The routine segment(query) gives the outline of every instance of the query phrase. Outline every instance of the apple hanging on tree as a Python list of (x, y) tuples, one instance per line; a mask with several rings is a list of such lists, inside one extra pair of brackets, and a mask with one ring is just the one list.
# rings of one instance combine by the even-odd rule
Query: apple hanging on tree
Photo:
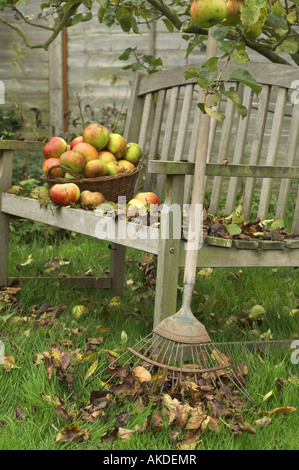
[(204, 28), (209, 28), (215, 25), (221, 23), (225, 19), (227, 12), (227, 5), (225, 0), (195, 0), (192, 4), (190, 10), (190, 15), (193, 23), (199, 27)]

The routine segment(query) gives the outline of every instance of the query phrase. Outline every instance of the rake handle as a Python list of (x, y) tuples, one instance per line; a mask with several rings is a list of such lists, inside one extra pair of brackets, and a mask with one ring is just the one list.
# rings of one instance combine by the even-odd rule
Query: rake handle
[[(206, 113), (201, 115), (197, 144), (192, 194), (188, 232), (189, 234), (193, 233), (198, 236), (195, 232), (196, 222), (196, 206), (204, 203), (205, 191), (205, 174), (209, 140), (210, 116)], [(184, 285), (194, 286), (197, 264), (198, 244), (195, 242), (196, 246), (194, 249), (194, 240), (187, 240), (184, 276)], [(211, 36), (209, 32), (206, 55), (206, 60), (217, 55), (217, 42)], [(208, 95), (206, 104), (209, 106), (211, 97), (212, 96)]]

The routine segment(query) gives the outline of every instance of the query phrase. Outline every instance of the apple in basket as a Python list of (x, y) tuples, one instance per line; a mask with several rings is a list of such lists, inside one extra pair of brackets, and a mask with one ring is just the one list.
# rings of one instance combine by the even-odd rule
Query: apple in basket
[(62, 154), (59, 159), (60, 160), (60, 164), (64, 165), (79, 173), (80, 172), (84, 169), (86, 163), (84, 158), (82, 154), (73, 150), (70, 150), (63, 153)]
[(100, 124), (96, 123), (91, 123), (84, 128), (83, 133), (83, 141), (92, 145), (98, 150), (100, 150), (104, 148), (108, 143), (110, 137), (110, 133), (108, 129), (104, 126)]
[(119, 160), (118, 163), (122, 166), (123, 166), (126, 172), (133, 170), (135, 167), (136, 166), (132, 163), (128, 161), (124, 160)]
[(84, 142), (80, 142), (73, 147), (73, 150), (82, 154), (85, 159), (86, 162), (88, 162), (92, 160), (98, 159), (98, 153), (97, 149), (93, 146), (89, 144)]
[(81, 142), (83, 142), (83, 136), (79, 136), (75, 137), (71, 142), (70, 145), (70, 149), (74, 149), (72, 148), (77, 144)]
[(91, 208), (95, 208), (99, 206), (101, 204), (105, 202), (105, 197), (99, 192), (95, 192), (87, 190), (83, 190), (80, 196), (79, 202), (83, 207), (90, 206)]
[(112, 162), (114, 161), (110, 162), (109, 162), (106, 164), (108, 168), (108, 174), (109, 176), (116, 175), (120, 173), (125, 173), (125, 171), (124, 167), (119, 164), (118, 162)]
[(49, 158), (44, 160), (42, 167), (42, 169), (43, 173), (49, 176), (56, 177), (64, 177), (65, 173), (65, 170), (61, 168), (56, 168), (52, 169), (49, 173), (49, 169), (52, 167), (60, 164), (60, 160), (61, 159), (57, 158), (52, 157), (54, 158)]
[(115, 156), (110, 152), (105, 150), (98, 152), (98, 156), (99, 160), (103, 161), (103, 162), (107, 163), (112, 161), (117, 162), (117, 160)]
[(53, 203), (57, 205), (67, 206), (78, 202), (80, 197), (80, 189), (76, 184), (72, 183), (63, 183), (61, 184), (56, 184), (51, 187), (49, 191), (49, 196)]
[(113, 154), (118, 160), (123, 158), (125, 156), (127, 149), (127, 143), (123, 136), (119, 134), (115, 133), (111, 133), (110, 136), (109, 140), (105, 148)]
[(52, 137), (45, 145), (43, 149), (43, 154), (45, 158), (52, 158), (52, 157), (56, 158), (60, 157), (61, 154), (67, 150), (67, 143), (63, 138), (59, 137)]
[(139, 162), (142, 156), (142, 150), (140, 146), (136, 143), (128, 143), (127, 146), (127, 150), (123, 160), (130, 162), (135, 165)]
[(108, 167), (106, 163), (98, 159), (96, 160), (92, 160), (86, 163), (84, 170), (84, 174), (86, 178), (95, 178), (108, 175)]

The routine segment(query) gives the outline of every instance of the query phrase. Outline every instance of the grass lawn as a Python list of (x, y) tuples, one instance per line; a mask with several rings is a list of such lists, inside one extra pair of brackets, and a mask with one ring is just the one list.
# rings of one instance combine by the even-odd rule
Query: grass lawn
[[(154, 306), (154, 276), (149, 268), (152, 261), (143, 254), (128, 249), (124, 298), (119, 302), (108, 290), (83, 290), (61, 287), (61, 278), (66, 276), (90, 274), (103, 277), (109, 268), (109, 251), (106, 243), (72, 234), (34, 237), (34, 232), (26, 243), (16, 233), (11, 238), (9, 275), (31, 276), (35, 278), (31, 283), (21, 285), (21, 290), (0, 305), (0, 339), (4, 344), (8, 362), (0, 367), (0, 450), (64, 450), (84, 449), (151, 450), (179, 449), (178, 442), (184, 439), (184, 428), (180, 429), (180, 438), (173, 439), (177, 421), (169, 422), (169, 415), (162, 406), (160, 426), (146, 425), (160, 410), (157, 400), (149, 400), (146, 404), (128, 399), (113, 400), (98, 417), (85, 419), (91, 392), (101, 389), (100, 377), (86, 386), (86, 381), (100, 370), (101, 359), (107, 350), (119, 350), (151, 332)], [(229, 269), (198, 270), (192, 309), (205, 325), (213, 341), (218, 342), (268, 339), (298, 339), (299, 289), (299, 269), (258, 269), (248, 268), (241, 271)], [(192, 448), (201, 449), (261, 450), (272, 449), (286, 450), (299, 449), (298, 420), (299, 394), (298, 364), (291, 360), (292, 350), (251, 353), (242, 347), (230, 352), (236, 365), (239, 361), (248, 366), (247, 389), (259, 405), (241, 411), (253, 430), (237, 432), (226, 419), (219, 419), (219, 430), (206, 429)], [(71, 362), (66, 375), (59, 375), (52, 346), (70, 353)], [(248, 313), (252, 307), (259, 304), (265, 308), (264, 316), (257, 322), (248, 321)], [(57, 439), (58, 434), (66, 425), (75, 425), (72, 431), (79, 433), (76, 439)], [(84, 305), (89, 311), (79, 319), (73, 317), (72, 310), (76, 305)], [(272, 420), (268, 426), (257, 426), (256, 421), (266, 416)], [(62, 305), (60, 315), (54, 318), (50, 306), (57, 307)], [(48, 275), (54, 277), (48, 284), (39, 278)], [(129, 430), (126, 439), (119, 429)], [(264, 413), (276, 409), (281, 412)], [(181, 286), (183, 272), (179, 274)]]

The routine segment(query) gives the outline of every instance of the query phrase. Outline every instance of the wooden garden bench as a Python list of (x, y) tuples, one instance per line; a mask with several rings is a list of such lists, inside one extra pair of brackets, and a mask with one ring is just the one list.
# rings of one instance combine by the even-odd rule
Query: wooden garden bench
[[(248, 112), (243, 120), (230, 100), (220, 102), (217, 109), (225, 113), (224, 122), (212, 120), (210, 128), (208, 159), (205, 184), (209, 192), (209, 213), (217, 214), (219, 210), (228, 215), (233, 212), (242, 197), (245, 220), (258, 217), (262, 221), (269, 218), (270, 202), (272, 214), (275, 206), (275, 220), (288, 218), (292, 232), (299, 233), (299, 154), (298, 149), (299, 127), (299, 106), (294, 83), (298, 78), (298, 68), (286, 65), (254, 63), (243, 64), (263, 87), (258, 97), (249, 88), (234, 84)], [(135, 72), (124, 137), (130, 142), (138, 142), (144, 153), (145, 171), (140, 178), (136, 190), (155, 191), (167, 205), (177, 204), (181, 207), (190, 201), (198, 127), (201, 114), (196, 104), (200, 101), (200, 92), (195, 79), (185, 80), (184, 73), (187, 67), (180, 67), (149, 75)], [(185, 237), (174, 238), (171, 231), (168, 239), (162, 239), (158, 227), (140, 226), (137, 239), (126, 237), (119, 239), (116, 233), (110, 232), (108, 239), (111, 245), (110, 277), (98, 279), (66, 279), (76, 286), (112, 288), (118, 295), (122, 294), (125, 270), (125, 248), (130, 247), (157, 255), (157, 268), (154, 325), (177, 311), (178, 268), (185, 266)], [(7, 282), (7, 265), (9, 230), (9, 216), (15, 216), (34, 220), (90, 236), (96, 237), (97, 223), (105, 218), (90, 211), (62, 207), (53, 212), (46, 208), (40, 208), (38, 201), (5, 193), (11, 182), (13, 151), (19, 149), (40, 150), (44, 144), (28, 142), (0, 141), (0, 193), (2, 191), (0, 221), (0, 285)], [(198, 267), (299, 267), (299, 238), (278, 241), (225, 239), (207, 236), (198, 254)], [(230, 65), (224, 73), (223, 79), (228, 78), (234, 65)], [(134, 231), (134, 225), (131, 221), (126, 225)]]

